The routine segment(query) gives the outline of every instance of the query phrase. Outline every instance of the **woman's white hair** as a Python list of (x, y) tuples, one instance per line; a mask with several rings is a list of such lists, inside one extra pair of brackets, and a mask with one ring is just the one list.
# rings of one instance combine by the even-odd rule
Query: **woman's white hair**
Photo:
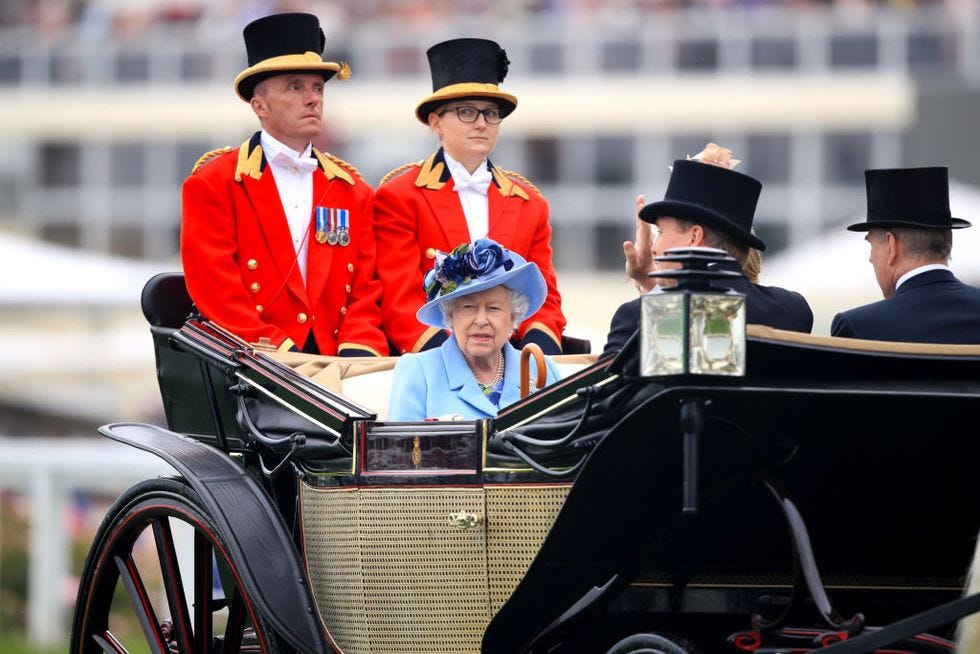
[[(516, 330), (520, 324), (527, 316), (529, 308), (529, 300), (527, 295), (504, 286), (508, 292), (509, 299), (512, 316), (512, 330)], [(443, 325), (447, 328), (451, 328), (451, 319), (453, 308), (458, 300), (467, 296), (463, 295), (438, 304), (442, 317)]]

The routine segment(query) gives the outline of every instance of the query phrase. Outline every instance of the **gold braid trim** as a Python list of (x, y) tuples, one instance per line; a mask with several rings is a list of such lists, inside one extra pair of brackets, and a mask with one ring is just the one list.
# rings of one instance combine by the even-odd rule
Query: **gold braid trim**
[(516, 196), (520, 197), (525, 200), (530, 200), (527, 192), (506, 175), (504, 171), (494, 166), (491, 172), (499, 191), (499, 193), (505, 197)]
[(420, 167), (423, 161), (422, 159), (421, 161), (407, 163), (390, 171), (382, 177), (379, 183), (379, 186), (399, 176), (413, 167)]
[(236, 182), (241, 182), (243, 176), (250, 177), (258, 181), (262, 175), (261, 164), (262, 164), (263, 152), (261, 145), (257, 145), (250, 153), (248, 149), (250, 144), (250, 140), (246, 140), (239, 148), (238, 159), (234, 177)]
[(536, 193), (540, 196), (544, 197), (543, 196), (539, 189), (532, 183), (526, 178), (520, 174), (513, 171), (501, 169), (501, 172), (507, 176), (516, 179), (520, 181), (526, 185)]
[(221, 148), (215, 149), (205, 153), (197, 160), (192, 169), (191, 174), (195, 174), (199, 169), (214, 158), (232, 151), (231, 146), (226, 146)]
[(323, 153), (313, 147), (314, 153), (320, 163), (323, 170), (328, 179), (339, 178), (348, 183), (349, 185), (354, 186), (355, 182), (349, 173), (350, 171), (359, 178), (363, 178), (358, 169), (351, 164), (329, 153)]
[(446, 184), (440, 180), (446, 166), (444, 162), (435, 163), (435, 158), (437, 153), (433, 153), (429, 158), (420, 163), (420, 171), (415, 182), (415, 186), (432, 190), (439, 190)]

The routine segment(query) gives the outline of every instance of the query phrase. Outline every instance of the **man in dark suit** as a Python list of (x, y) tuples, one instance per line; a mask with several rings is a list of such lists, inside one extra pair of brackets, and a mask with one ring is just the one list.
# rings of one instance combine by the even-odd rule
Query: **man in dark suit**
[(868, 221), (848, 226), (850, 231), (864, 231), (871, 248), (870, 261), (885, 299), (840, 313), (833, 318), (831, 335), (854, 338), (908, 342), (980, 344), (980, 289), (966, 285), (957, 279), (947, 266), (952, 245), (952, 229), (970, 227), (969, 221), (951, 217), (948, 196), (948, 170), (944, 167), (869, 170), (865, 172), (868, 209)]
[[(722, 166), (691, 160), (677, 160), (674, 164), (664, 200), (644, 206), (638, 215), (642, 220), (656, 225), (658, 233), (650, 248), (654, 257), (660, 256), (669, 248), (699, 246), (712, 247), (728, 251), (743, 271), (750, 257), (750, 248), (764, 251), (766, 244), (750, 231), (762, 183), (753, 178)], [(808, 332), (812, 329), (813, 314), (806, 300), (798, 293), (775, 287), (762, 286), (741, 278), (724, 284), (746, 295), (747, 322), (795, 331)], [(641, 299), (637, 298), (620, 306), (613, 317), (603, 356), (609, 356), (620, 350), (639, 325)], [(664, 279), (659, 282), (665, 286), (676, 282)], [(651, 292), (660, 292), (656, 286)]]

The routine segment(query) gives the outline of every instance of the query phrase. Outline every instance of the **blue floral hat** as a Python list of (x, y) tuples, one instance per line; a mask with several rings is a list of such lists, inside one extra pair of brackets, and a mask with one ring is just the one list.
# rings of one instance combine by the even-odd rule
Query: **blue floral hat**
[(435, 327), (444, 327), (440, 305), (455, 298), (479, 292), (500, 285), (526, 295), (529, 303), (528, 316), (532, 315), (543, 305), (547, 295), (547, 287), (543, 276), (535, 263), (529, 263), (522, 257), (502, 247), (492, 239), (482, 238), (473, 243), (465, 243), (458, 246), (449, 253), (437, 252), (434, 266), (426, 275), (423, 283), (428, 301), (417, 311), (417, 318), (421, 323)]

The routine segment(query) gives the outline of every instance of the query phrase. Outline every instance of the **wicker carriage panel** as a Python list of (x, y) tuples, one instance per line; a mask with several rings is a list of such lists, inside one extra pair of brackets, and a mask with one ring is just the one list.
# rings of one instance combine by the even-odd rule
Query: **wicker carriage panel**
[(339, 489), (317, 490), (302, 483), (302, 497), (304, 538), (306, 561), (314, 595), (321, 617), (338, 645), (346, 652), (371, 652), (370, 643), (364, 623), (365, 614), (359, 529), (358, 495), (356, 491)]
[(486, 487), (488, 575), (491, 615), (496, 613), (511, 594), (524, 575), (550, 529), (567, 496), (570, 484), (550, 486), (490, 486)]
[(365, 593), (365, 607), (374, 652), (478, 652), (483, 633), (489, 620), (487, 593), (485, 533), (482, 525), (465, 530), (449, 525), (449, 515), (463, 511), (484, 517), (483, 489), (422, 489), (361, 490), (362, 550), (365, 588), (380, 591)]
[(346, 654), (379, 653), (477, 653), (489, 616), (486, 565), (485, 529), (482, 525), (465, 530), (450, 525), (449, 515), (463, 511), (482, 518), (485, 512), (482, 488), (435, 488), (413, 489), (376, 488), (353, 490), (316, 489), (303, 485), (303, 517), (307, 562), (320, 615), (337, 644)]

